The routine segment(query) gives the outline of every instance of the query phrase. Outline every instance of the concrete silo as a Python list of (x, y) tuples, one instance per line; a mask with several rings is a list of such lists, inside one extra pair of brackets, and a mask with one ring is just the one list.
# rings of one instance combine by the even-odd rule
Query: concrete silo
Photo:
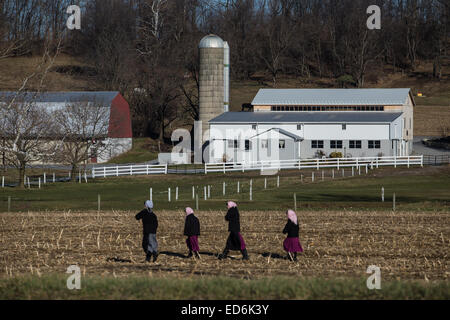
[[(215, 35), (207, 35), (201, 40), (199, 45), (200, 61), (199, 84), (199, 118), (202, 122), (202, 127), (203, 137), (205, 133), (209, 128), (208, 121), (228, 110), (229, 70), (229, 59), (226, 61), (229, 56), (229, 49), (228, 44), (219, 37)], [(202, 144), (206, 143), (208, 138), (202, 138)]]

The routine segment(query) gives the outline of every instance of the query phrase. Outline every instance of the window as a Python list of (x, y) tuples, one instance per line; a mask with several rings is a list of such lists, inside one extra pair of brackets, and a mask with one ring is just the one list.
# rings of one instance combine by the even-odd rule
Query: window
[(302, 130), (302, 125), (301, 124), (297, 124), (297, 130)]
[(261, 148), (264, 149), (268, 149), (268, 140), (261, 140)]
[(331, 140), (330, 143), (330, 148), (333, 149), (342, 149), (342, 140)]
[(245, 150), (247, 151), (251, 150), (251, 144), (250, 140), (245, 140)]
[(239, 147), (239, 141), (237, 140), (228, 140), (228, 148), (229, 148), (233, 149), (231, 148), (238, 149)]
[(323, 140), (312, 140), (311, 143), (311, 147), (314, 148), (322, 148), (324, 147), (324, 143)]
[(253, 124), (252, 127), (253, 130), (256, 130), (257, 126), (256, 124)]
[(369, 140), (368, 143), (368, 148), (371, 149), (380, 149), (381, 147), (381, 145), (380, 140), (374, 140), (376, 141)]
[(342, 130), (346, 130), (347, 126), (346, 128), (346, 124), (342, 124)]
[(285, 140), (279, 140), (279, 149), (285, 149)]
[(412, 129), (412, 120), (413, 119), (409, 118), (409, 129)]
[(349, 143), (349, 148), (352, 149), (361, 149), (361, 144), (362, 146), (361, 140), (350, 140)]

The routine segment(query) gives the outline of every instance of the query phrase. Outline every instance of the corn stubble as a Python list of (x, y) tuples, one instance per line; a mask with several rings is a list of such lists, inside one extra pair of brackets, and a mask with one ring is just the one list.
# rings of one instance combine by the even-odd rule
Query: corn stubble
[(158, 239), (161, 253), (156, 263), (145, 263), (141, 247), (142, 227), (134, 218), (134, 212), (109, 211), (105, 212), (51, 212), (3, 213), (0, 225), (0, 278), (28, 274), (40, 276), (44, 274), (64, 274), (70, 265), (79, 265), (83, 275), (102, 275), (120, 277), (131, 275), (146, 275), (154, 277), (167, 277), (228, 276), (250, 279), (275, 276), (308, 276), (329, 278), (340, 277), (367, 277), (366, 270), (369, 265), (380, 266), (383, 279), (447, 280), (449, 276), (450, 219), (448, 211), (418, 212), (399, 211), (394, 213), (371, 211), (300, 211), (298, 215), (300, 226), (300, 239), (305, 251), (295, 263), (288, 261), (282, 247), (284, 236), (281, 232), (286, 221), (284, 213), (265, 211), (241, 212), (242, 234), (246, 241), (251, 261), (242, 261), (239, 252), (231, 252), (231, 258), (219, 262), (217, 255), (223, 249), (228, 233), (223, 211), (207, 211), (196, 213), (201, 222), (200, 250), (201, 260), (183, 258), (187, 253), (185, 238), (182, 234), (184, 225), (184, 213), (175, 211), (157, 211), (159, 220)]

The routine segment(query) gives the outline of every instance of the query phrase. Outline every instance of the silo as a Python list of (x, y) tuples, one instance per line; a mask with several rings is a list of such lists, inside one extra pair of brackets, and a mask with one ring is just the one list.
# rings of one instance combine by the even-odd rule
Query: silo
[(229, 80), (230, 76), (230, 49), (228, 43), (229, 42), (224, 41), (224, 112), (228, 112), (229, 110), (229, 103), (230, 98), (229, 94), (230, 90), (230, 84)]
[[(222, 39), (215, 35), (208, 35), (201, 40), (199, 45), (200, 57), (199, 86), (199, 118), (202, 122), (202, 132), (203, 136), (209, 128), (209, 124), (208, 121), (223, 113), (224, 109), (224, 68), (224, 43)], [(208, 139), (202, 139), (202, 144), (204, 144)]]

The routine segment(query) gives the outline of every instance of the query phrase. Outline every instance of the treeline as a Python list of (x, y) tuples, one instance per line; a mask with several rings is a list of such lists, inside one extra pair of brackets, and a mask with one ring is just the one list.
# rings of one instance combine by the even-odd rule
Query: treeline
[[(62, 38), (64, 52), (82, 57), (94, 66), (98, 79), (106, 90), (119, 90), (126, 95), (133, 108), (134, 130), (136, 135), (154, 135), (163, 139), (167, 128), (183, 115), (198, 120), (198, 43), (205, 34), (214, 33), (228, 41), (231, 49), (231, 77), (236, 80), (257, 79), (262, 74), (276, 87), (280, 75), (299, 77), (328, 77), (338, 79), (343, 86), (364, 87), (370, 66), (392, 65), (395, 70), (414, 71), (422, 60), (434, 61), (433, 76), (439, 79), (442, 75), (442, 60), (448, 56), (450, 25), (450, 4), (448, 0), (191, 0), (91, 0), (87, 1), (59, 0), (3, 0), (0, 4), (0, 50), (10, 48), (7, 55), (38, 54), (46, 44)], [(68, 32), (65, 25), (68, 16), (66, 8), (77, 3), (82, 9), (81, 30)], [(371, 4), (381, 7), (381, 30), (369, 30), (366, 25), (369, 15), (366, 11)]]

